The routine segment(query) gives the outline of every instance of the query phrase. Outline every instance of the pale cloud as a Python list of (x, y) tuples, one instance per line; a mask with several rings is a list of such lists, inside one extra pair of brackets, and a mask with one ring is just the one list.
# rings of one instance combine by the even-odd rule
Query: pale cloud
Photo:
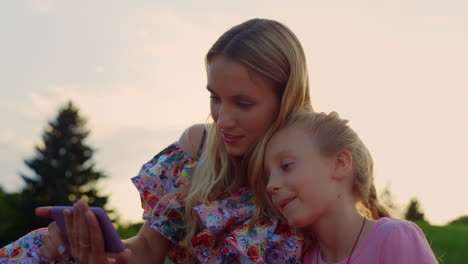
[(222, 32), (226, 30), (225, 25), (233, 25), (245, 20), (242, 16), (238, 16), (214, 13), (210, 16), (212, 20), (222, 19), (223, 24), (213, 24), (208, 27), (201, 24), (193, 17), (185, 16), (173, 9), (163, 8), (147, 8), (149, 9), (139, 10), (139, 16), (138, 20), (140, 25), (136, 31), (136, 35), (139, 40), (134, 42), (130, 49), (150, 56), (170, 59), (176, 57), (181, 58), (185, 57), (189, 60), (194, 57), (198, 58), (198, 64), (203, 65), (203, 57), (210, 46)]
[(26, 3), (26, 7), (31, 10), (35, 12), (43, 14), (48, 13), (49, 13), (53, 10), (54, 6), (54, 2), (57, 2), (54, 0), (27, 0)]
[(105, 69), (102, 65), (98, 65), (97, 67), (96, 65), (95, 72), (98, 73), (102, 73), (106, 70)]
[(74, 101), (80, 109), (83, 116), (87, 117), (91, 128), (96, 137), (104, 137), (113, 133), (118, 129), (127, 127), (134, 128), (170, 128), (187, 126), (194, 122), (204, 122), (208, 114), (208, 99), (206, 98), (206, 106), (187, 113), (185, 106), (190, 99), (184, 96), (174, 98), (173, 91), (166, 89), (155, 89), (151, 83), (145, 84), (138, 83), (132, 84), (115, 83), (104, 89), (92, 91), (94, 89), (82, 89), (80, 85), (58, 86), (49, 86), (45, 92), (31, 92), (29, 98), (24, 107), (23, 113), (30, 118), (36, 120), (44, 120), (51, 119), (51, 114), (55, 113), (59, 106), (69, 100)]
[(30, 91), (28, 95), (29, 99), (30, 100), (26, 100), (25, 104), (22, 110), (23, 115), (33, 120), (41, 120), (48, 119), (52, 113), (56, 111), (60, 105), (65, 103), (68, 99), (76, 97), (80, 94), (78, 87), (67, 87), (67, 88), (59, 86), (50, 86), (45, 89), (40, 91)]
[(31, 146), (35, 143), (31, 140), (25, 140), (24, 138), (14, 131), (8, 130), (0, 130), (0, 145), (6, 146), (10, 149), (20, 153), (26, 153), (31, 150)]

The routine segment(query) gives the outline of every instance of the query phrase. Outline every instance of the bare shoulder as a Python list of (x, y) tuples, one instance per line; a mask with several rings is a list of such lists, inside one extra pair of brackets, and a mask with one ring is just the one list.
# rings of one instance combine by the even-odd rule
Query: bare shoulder
[(196, 124), (187, 128), (182, 134), (178, 142), (179, 145), (182, 150), (188, 153), (191, 157), (196, 158), (199, 145), (200, 145), (204, 130), (205, 130), (205, 125), (203, 124)]

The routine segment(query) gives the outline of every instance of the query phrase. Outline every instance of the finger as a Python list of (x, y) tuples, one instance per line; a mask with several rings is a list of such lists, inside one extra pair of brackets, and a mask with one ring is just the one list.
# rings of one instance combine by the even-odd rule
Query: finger
[(67, 241), (69, 246), (71, 255), (74, 257), (76, 257), (75, 250), (76, 252), (76, 243), (74, 243), (72, 239), (73, 239), (72, 234), (73, 236), (73, 216), (71, 211), (67, 209), (63, 211), (63, 212), (65, 220), (65, 223), (68, 241)]
[(116, 264), (125, 264), (129, 263), (129, 259), (130, 259), (132, 253), (130, 249), (125, 249), (123, 252), (119, 253), (115, 261)]
[(66, 247), (67, 243), (63, 240), (63, 237), (61, 231), (56, 222), (52, 222), (48, 227), (48, 235), (54, 244), (52, 249), (50, 250), (54, 250), (58, 255), (62, 255), (66, 251)]
[(40, 248), (40, 252), (42, 256), (43, 256), (47, 259), (53, 261), (57, 260), (60, 257), (55, 249), (54, 243), (50, 237), (49, 235), (44, 235), (41, 240), (42, 244), (42, 245)]
[(40, 217), (46, 218), (50, 218), (52, 217), (51, 212), (52, 207), (51, 206), (47, 206), (45, 207), (39, 207), (35, 209), (35, 214)]
[(79, 257), (80, 248), (79, 243), (79, 207), (77, 203), (76, 202), (73, 206), (73, 212), (72, 217), (73, 215), (72, 228), (72, 232), (68, 234), (70, 235), (71, 233), (71, 239), (69, 239), (71, 244), (72, 244), (72, 255), (75, 259)]
[(79, 211), (78, 209), (79, 223), (78, 222), (79, 230), (79, 234), (78, 232), (80, 251), (80, 255), (79, 259), (87, 259), (89, 256), (89, 249), (90, 245), (89, 238), (89, 229), (88, 224), (86, 218), (86, 214), (88, 210), (87, 204), (84, 200), (79, 200), (78, 203)]
[(91, 259), (91, 263), (96, 264), (100, 263), (104, 263), (107, 258), (105, 253), (104, 246), (104, 240), (102, 234), (102, 232), (97, 219), (92, 211), (88, 211), (85, 215), (89, 226), (90, 234), (90, 239)]

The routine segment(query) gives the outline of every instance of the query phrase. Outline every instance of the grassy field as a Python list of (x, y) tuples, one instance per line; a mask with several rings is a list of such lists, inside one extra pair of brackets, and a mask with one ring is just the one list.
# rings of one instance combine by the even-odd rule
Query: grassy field
[(424, 232), (437, 258), (441, 264), (468, 264), (468, 226), (459, 225), (437, 226), (432, 226), (426, 223), (417, 223)]

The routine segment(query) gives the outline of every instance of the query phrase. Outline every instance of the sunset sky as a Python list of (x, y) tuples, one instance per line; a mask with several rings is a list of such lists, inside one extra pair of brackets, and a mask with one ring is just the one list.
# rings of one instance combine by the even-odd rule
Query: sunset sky
[(40, 143), (41, 135), (49, 120), (55, 118), (59, 106), (71, 98), (87, 119), (91, 133), (88, 143), (97, 149), (94, 161), (110, 176), (98, 184), (104, 193), (111, 195), (110, 204), (127, 222), (141, 219), (140, 198), (129, 178), (138, 173), (141, 165), (150, 159), (162, 148), (176, 140), (189, 124), (206, 122), (209, 112), (209, 97), (203, 60), (205, 54), (215, 40), (231, 27), (253, 17), (271, 18), (284, 23), (296, 33), (306, 52), (311, 82), (312, 101), (316, 111), (336, 111), (350, 122), (373, 154), (376, 170), (376, 186), (379, 192), (389, 185), (397, 204), (404, 208), (412, 197), (418, 198), (429, 221), (434, 224), (444, 224), (462, 215), (468, 215), (468, 113), (468, 4), (467, 0), (325, 1), (116, 1), (19, 0), (2, 2), (0, 10), (0, 121), (0, 152), (1, 186), (8, 191), (17, 191), (23, 186), (19, 173), (31, 174), (22, 161), (34, 156), (34, 145)]

